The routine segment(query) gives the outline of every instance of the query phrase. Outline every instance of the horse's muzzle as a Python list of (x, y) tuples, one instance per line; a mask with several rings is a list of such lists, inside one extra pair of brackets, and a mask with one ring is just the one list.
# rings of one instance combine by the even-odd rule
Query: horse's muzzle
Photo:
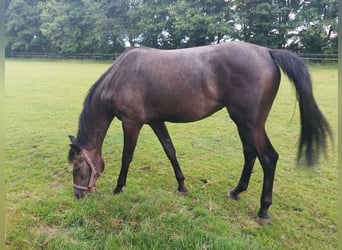
[(86, 191), (81, 190), (74, 188), (74, 193), (76, 198), (79, 199), (84, 197), (86, 192)]

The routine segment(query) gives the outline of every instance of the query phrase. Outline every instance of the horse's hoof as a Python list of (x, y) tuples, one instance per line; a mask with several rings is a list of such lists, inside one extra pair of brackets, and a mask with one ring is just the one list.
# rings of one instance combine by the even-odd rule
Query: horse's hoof
[(228, 199), (239, 200), (240, 199), (240, 195), (234, 195), (230, 192), (227, 193), (227, 197)]
[(178, 187), (177, 193), (182, 196), (186, 196), (188, 191), (186, 187), (184, 186), (180, 186), (182, 187)]
[(257, 223), (261, 225), (265, 225), (269, 223), (270, 221), (270, 217), (266, 218), (262, 218), (258, 216), (256, 218)]
[(113, 190), (113, 194), (116, 195), (122, 193), (122, 189), (121, 188), (119, 189), (120, 188), (116, 188)]

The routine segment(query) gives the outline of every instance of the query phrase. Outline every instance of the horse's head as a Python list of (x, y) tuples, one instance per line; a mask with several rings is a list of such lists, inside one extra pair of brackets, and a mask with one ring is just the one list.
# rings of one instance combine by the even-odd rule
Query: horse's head
[(77, 141), (75, 137), (69, 136), (71, 142), (70, 146), (69, 155), (68, 157), (69, 161), (73, 166), (73, 185), (74, 193), (77, 198), (83, 198), (85, 194), (93, 190), (97, 190), (95, 184), (97, 179), (100, 175), (104, 168), (104, 163), (102, 159), (101, 155), (92, 154), (83, 148), (81, 146)]

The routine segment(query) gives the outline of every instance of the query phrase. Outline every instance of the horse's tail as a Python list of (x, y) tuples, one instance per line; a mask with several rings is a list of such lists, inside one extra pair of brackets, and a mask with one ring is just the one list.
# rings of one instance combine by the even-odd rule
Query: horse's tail
[(287, 50), (270, 50), (270, 54), (277, 65), (281, 67), (284, 73), (288, 76), (295, 86), (297, 93), (297, 99), (300, 107), (301, 127), (301, 131), (297, 159), (299, 161), (304, 153), (305, 156), (306, 164), (311, 167), (316, 164), (318, 160), (320, 152), (323, 152), (326, 157), (327, 153), (327, 137), (329, 136), (332, 142), (333, 138), (331, 128), (318, 107), (313, 96), (311, 78), (304, 62), (295, 54)]

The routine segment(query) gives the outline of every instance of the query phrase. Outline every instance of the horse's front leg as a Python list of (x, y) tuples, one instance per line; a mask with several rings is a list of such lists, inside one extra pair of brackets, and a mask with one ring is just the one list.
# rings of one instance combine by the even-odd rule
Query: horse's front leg
[(124, 138), (124, 143), (122, 157), (122, 164), (116, 188), (113, 191), (114, 195), (122, 192), (122, 188), (126, 185), (126, 181), (128, 172), (129, 165), (131, 162), (133, 158), (134, 151), (137, 143), (137, 140), (142, 124), (130, 121), (124, 121), (123, 119), (122, 123)]

